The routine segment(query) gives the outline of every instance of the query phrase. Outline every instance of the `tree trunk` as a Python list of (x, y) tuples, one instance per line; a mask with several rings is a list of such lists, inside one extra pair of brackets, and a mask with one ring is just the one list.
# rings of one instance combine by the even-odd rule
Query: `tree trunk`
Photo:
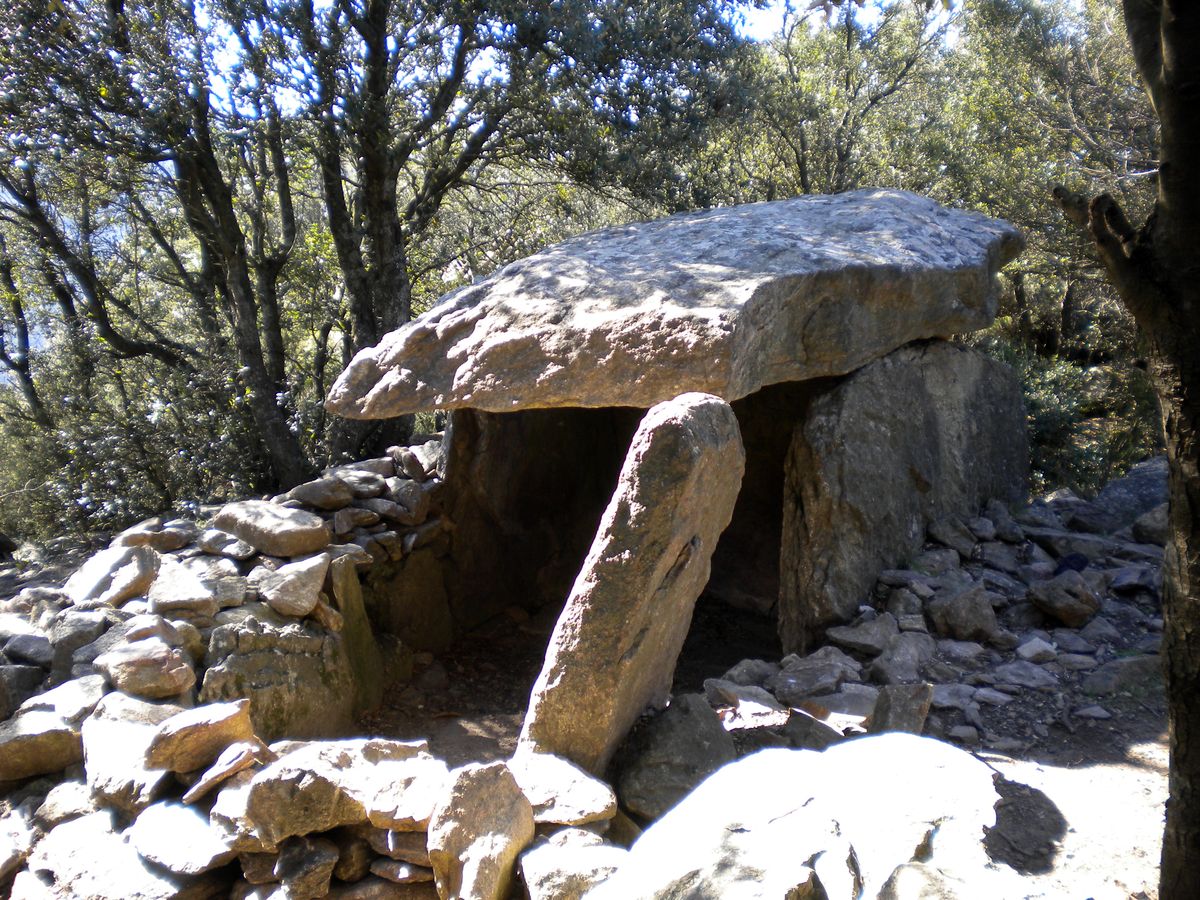
[(1088, 230), (1108, 275), (1151, 346), (1151, 373), (1160, 402), (1169, 463), (1171, 539), (1165, 556), (1163, 661), (1169, 722), (1170, 760), (1169, 792), (1160, 876), (1160, 900), (1192, 900), (1200, 896), (1200, 256), (1200, 120), (1195, 107), (1200, 90), (1200, 5), (1193, 0), (1123, 0), (1126, 28), (1137, 67), (1161, 126), (1158, 189), (1154, 212), (1140, 228), (1134, 228), (1114, 199), (1106, 194), (1088, 201), (1059, 187), (1055, 192), (1069, 218)]
[(1171, 541), (1165, 557), (1163, 654), (1169, 716), (1170, 764), (1169, 789), (1160, 881), (1160, 897), (1164, 900), (1200, 897), (1200, 466), (1200, 357), (1200, 329), (1190, 328), (1186, 334), (1172, 335), (1175, 353), (1162, 354), (1177, 359), (1176, 365), (1155, 358), (1154, 375), (1162, 406), (1169, 460)]

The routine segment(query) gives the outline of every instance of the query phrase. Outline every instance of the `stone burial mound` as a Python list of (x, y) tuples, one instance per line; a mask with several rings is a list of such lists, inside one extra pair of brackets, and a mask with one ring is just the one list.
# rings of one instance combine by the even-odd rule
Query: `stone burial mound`
[[(591, 233), (550, 248), (459, 291), (354, 360), (329, 394), (330, 410), (357, 418), (449, 409), (447, 429), (373, 459), (337, 466), (282, 495), (204, 510), (198, 520), (153, 518), (124, 532), (60, 586), (28, 587), (0, 608), (0, 790), (0, 880), (17, 897), (506, 897), (522, 890), (534, 898), (612, 897), (721, 896), (985, 896), (977, 886), (1005, 877), (980, 848), (997, 797), (984, 767), (955, 748), (912, 735), (876, 734), (822, 749), (860, 732), (920, 731), (934, 699), (923, 668), (937, 649), (927, 625), (953, 644), (984, 639), (1008, 653), (1019, 639), (981, 609), (971, 578), (895, 574), (922, 565), (927, 534), (967, 560), (1025, 553), (1026, 533), (1012, 525), (999, 539), (979, 523), (987, 503), (997, 532), (1011, 523), (999, 511), (1025, 499), (1027, 451), (1019, 388), (1006, 368), (947, 338), (986, 326), (996, 313), (995, 273), (1022, 245), (1011, 226), (902, 192), (863, 191), (691, 214)], [(438, 653), (498, 612), (557, 615), (512, 758), (451, 768), (427, 741), (354, 736), (357, 717), (410, 679), (414, 656)], [(782, 666), (755, 659), (705, 685), (709, 697), (670, 697), (674, 668), (700, 597), (773, 618), (787, 656)], [(861, 795), (860, 811), (895, 785), (858, 777), (901, 760), (913, 782), (942, 787), (871, 818), (837, 808), (840, 794)], [(735, 723), (775, 725), (769, 754), (729, 765)], [(657, 750), (651, 721), (669, 733), (679, 719), (683, 745), (709, 755), (681, 775), (670, 740)], [(661, 854), (681, 828), (708, 868)], [(848, 654), (875, 655), (881, 690), (860, 683), (864, 664)], [(981, 726), (983, 691), (972, 686), (963, 721)], [(633, 801), (644, 785), (671, 785), (669, 801)], [(904, 593), (888, 611), (877, 610), (881, 582)], [(640, 770), (622, 749), (630, 730), (643, 743)], [(852, 696), (845, 710), (820, 707), (834, 694)], [(741, 799), (720, 818), (711, 809), (732, 793)], [(944, 713), (938, 729), (949, 734), (960, 722)], [(621, 778), (622, 810), (609, 783)]]
[(610, 496), (632, 435), (647, 408), (690, 391), (712, 394), (732, 405), (746, 453), (745, 474), (731, 523), (715, 552), (709, 591), (727, 602), (777, 616), (785, 650), (797, 650), (822, 627), (852, 617), (880, 569), (896, 565), (918, 549), (928, 522), (949, 514), (973, 515), (988, 499), (1024, 500), (1028, 457), (1019, 387), (1005, 366), (942, 339), (988, 326), (997, 311), (995, 272), (1023, 246), (1019, 234), (1008, 224), (897, 191), (858, 191), (694, 213), (591, 233), (560, 243), (447, 296), (438, 306), (356, 356), (331, 389), (326, 407), (344, 417), (377, 418), (438, 409), (451, 409), (444, 453), (445, 509), (454, 526), (441, 570), (452, 617), (460, 627), (509, 605), (560, 603), (570, 590)]

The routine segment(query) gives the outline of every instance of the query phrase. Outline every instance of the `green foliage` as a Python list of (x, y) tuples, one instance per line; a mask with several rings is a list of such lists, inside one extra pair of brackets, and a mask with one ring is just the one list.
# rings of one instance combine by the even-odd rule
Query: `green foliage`
[(1032, 486), (1035, 494), (1066, 486), (1086, 497), (1094, 494), (1101, 486), (1160, 448), (1157, 406), (1148, 374), (1133, 366), (1100, 366), (1084, 367), (1058, 357), (1042, 355), (1028, 347), (1013, 344), (997, 334), (1002, 328), (978, 340), (976, 346), (1014, 368), (1022, 385), (1029, 427)]
[(794, 5), (775, 40), (743, 46), (731, 32), (732, 2), (687, 0), (647, 4), (497, 0), (473, 4), (348, 0), (334, 5), (277, 0), (116, 6), (92, 0), (19, 0), (0, 10), (0, 493), (0, 530), (28, 536), (115, 526), (176, 505), (272, 490), (280, 479), (362, 450), (364, 434), (326, 415), (321, 400), (352, 354), (455, 288), (576, 232), (682, 209), (875, 186), (903, 188), (1011, 220), (1026, 232), (1029, 248), (1005, 273), (1000, 319), (980, 343), (1018, 369), (1027, 392), (1037, 485), (1089, 491), (1157, 445), (1158, 424), (1134, 329), (1083, 241), (1049, 197), (1053, 182), (1092, 194), (1108, 190), (1137, 216), (1152, 203), (1157, 127), (1129, 60), (1117, 0), (969, 0), (951, 5), (918, 0)]

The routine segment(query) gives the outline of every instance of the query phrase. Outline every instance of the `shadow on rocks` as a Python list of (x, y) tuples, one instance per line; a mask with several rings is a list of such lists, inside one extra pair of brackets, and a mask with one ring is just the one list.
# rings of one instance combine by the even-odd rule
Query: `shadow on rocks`
[(993, 777), (1000, 799), (996, 805), (996, 825), (988, 830), (983, 841), (986, 851), (992, 861), (1006, 864), (1022, 874), (1039, 874), (1051, 871), (1062, 839), (1067, 832), (1067, 822), (1058, 808), (1045, 793), (1027, 785), (1009, 780), (998, 774)]

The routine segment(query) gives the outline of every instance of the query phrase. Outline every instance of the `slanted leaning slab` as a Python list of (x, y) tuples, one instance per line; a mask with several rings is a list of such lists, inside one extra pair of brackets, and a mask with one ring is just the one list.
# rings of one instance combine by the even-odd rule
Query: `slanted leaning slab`
[(648, 412), (634, 437), (614, 494), (600, 522), (597, 534), (552, 635), (542, 671), (536, 681), (520, 739), (524, 748), (557, 754), (598, 775), (638, 716), (649, 706), (663, 704), (668, 694), (677, 657), (689, 627), (695, 601), (708, 579), (712, 550), (730, 519), (744, 469), (744, 452), (732, 407), (713, 396), (692, 393), (658, 405)]
[(990, 324), (996, 312), (995, 271), (1019, 252), (1022, 240), (1012, 225), (974, 213), (944, 208), (925, 198), (899, 191), (865, 190), (697, 212), (584, 234), (509, 265), (482, 282), (458, 290), (428, 312), (359, 354), (331, 388), (326, 408), (349, 418), (384, 418), (436, 408), (470, 408), (495, 412), (542, 407), (648, 407), (687, 391), (707, 391), (731, 402), (770, 384), (844, 374), (912, 340), (972, 331)]

